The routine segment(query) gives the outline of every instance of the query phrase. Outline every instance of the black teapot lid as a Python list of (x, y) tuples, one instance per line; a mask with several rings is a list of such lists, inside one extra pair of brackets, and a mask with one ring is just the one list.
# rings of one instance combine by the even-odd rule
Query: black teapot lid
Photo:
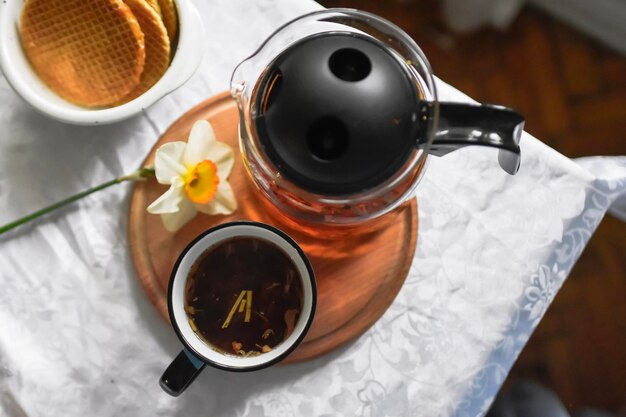
[(305, 38), (286, 49), (271, 63), (261, 82), (256, 107), (256, 128), (262, 147), (272, 162), (286, 178), (310, 192), (331, 195), (345, 195), (357, 193), (379, 185), (396, 173), (415, 150), (418, 125), (415, 121), (419, 100), (417, 89), (404, 65), (375, 39), (350, 32), (336, 32), (321, 34)]

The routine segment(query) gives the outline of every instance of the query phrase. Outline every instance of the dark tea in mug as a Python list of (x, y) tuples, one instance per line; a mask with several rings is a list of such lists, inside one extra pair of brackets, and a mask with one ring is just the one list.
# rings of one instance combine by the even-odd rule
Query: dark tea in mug
[(302, 310), (303, 302), (303, 291), (301, 278), (295, 264), (281, 249), (270, 242), (256, 237), (235, 237), (220, 242), (202, 253), (191, 267), (185, 289), (185, 310), (191, 327), (196, 334), (218, 352), (246, 357), (258, 355), (269, 352), (291, 334)]

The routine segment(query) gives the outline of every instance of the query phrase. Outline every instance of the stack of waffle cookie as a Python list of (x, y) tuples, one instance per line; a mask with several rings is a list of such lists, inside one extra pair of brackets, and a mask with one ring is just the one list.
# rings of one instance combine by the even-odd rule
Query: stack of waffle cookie
[(163, 76), (171, 61), (171, 52), (177, 35), (178, 21), (174, 0), (26, 0), (21, 18), (20, 33), (24, 52), (37, 75), (58, 95), (75, 104), (87, 107), (111, 107), (123, 104), (143, 94)]

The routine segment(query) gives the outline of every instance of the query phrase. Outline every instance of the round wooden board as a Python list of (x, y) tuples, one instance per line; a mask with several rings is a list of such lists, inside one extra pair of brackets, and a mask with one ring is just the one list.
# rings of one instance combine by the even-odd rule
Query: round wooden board
[[(385, 217), (385, 224), (362, 234), (348, 234), (334, 240), (322, 240), (278, 222), (258, 199), (262, 198), (249, 180), (241, 158), (237, 158), (229, 180), (235, 192), (240, 208), (230, 216), (210, 216), (199, 214), (175, 234), (165, 231), (159, 216), (147, 214), (146, 207), (168, 188), (152, 180), (135, 183), (132, 193), (129, 216), (129, 245), (137, 276), (147, 295), (164, 319), (169, 321), (167, 305), (167, 289), (171, 271), (176, 259), (189, 242), (202, 232), (215, 225), (234, 220), (253, 220), (275, 225), (291, 235), (302, 247), (311, 261), (316, 277), (318, 289), (318, 301), (314, 321), (304, 341), (284, 362), (297, 362), (328, 353), (365, 332), (387, 309), (399, 291), (409, 271), (417, 239), (417, 205), (414, 199)], [(235, 103), (227, 92), (207, 100), (186, 113), (169, 128), (154, 146), (144, 163), (151, 166), (156, 148), (167, 142), (179, 140), (185, 141), (194, 122), (201, 119), (210, 121), (218, 139), (238, 150), (238, 112)]]

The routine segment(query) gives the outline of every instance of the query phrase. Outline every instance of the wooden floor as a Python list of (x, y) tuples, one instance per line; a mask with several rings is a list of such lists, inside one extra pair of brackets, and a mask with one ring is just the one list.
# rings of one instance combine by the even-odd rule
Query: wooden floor
[[(439, 13), (439, 3), (432, 0), (395, 1), (389, 0), (327, 0), (320, 2), (327, 7), (351, 7), (374, 12), (398, 24), (413, 37), (425, 52), (438, 76), (480, 101), (504, 104), (518, 109), (527, 116), (526, 130), (567, 156), (573, 157), (589, 155), (626, 155), (626, 58), (606, 48), (566, 25), (531, 7), (525, 7), (510, 29), (504, 32), (486, 29), (469, 35), (453, 35), (447, 31)], [(626, 224), (608, 216), (602, 223), (512, 370), (508, 381), (523, 378), (533, 379), (555, 390), (571, 411), (584, 406), (626, 413)]]

